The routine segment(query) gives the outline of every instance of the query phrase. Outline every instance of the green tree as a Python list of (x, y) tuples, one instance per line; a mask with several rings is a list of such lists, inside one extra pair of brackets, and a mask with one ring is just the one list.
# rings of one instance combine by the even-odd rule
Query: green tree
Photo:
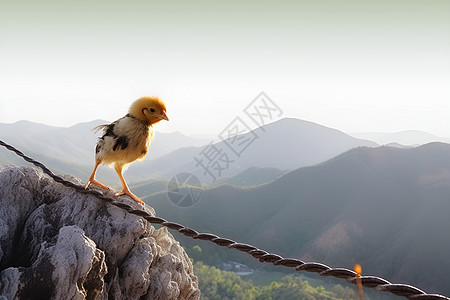
[(194, 245), (191, 250), (189, 254), (189, 257), (193, 259), (195, 261), (201, 260), (202, 256), (202, 248), (198, 245)]
[(267, 300), (288, 300), (292, 299), (325, 300), (350, 299), (351, 293), (351, 289), (345, 288), (339, 285), (335, 286), (331, 291), (327, 291), (324, 286), (313, 287), (305, 280), (295, 276), (286, 276), (279, 282), (272, 282), (271, 284), (262, 286), (258, 285), (254, 285), (252, 281), (244, 280), (239, 276), (232, 272), (225, 271), (206, 265), (199, 261), (194, 264), (194, 271), (199, 279), (199, 286), (202, 293), (201, 299), (217, 299), (226, 300), (230, 299)]

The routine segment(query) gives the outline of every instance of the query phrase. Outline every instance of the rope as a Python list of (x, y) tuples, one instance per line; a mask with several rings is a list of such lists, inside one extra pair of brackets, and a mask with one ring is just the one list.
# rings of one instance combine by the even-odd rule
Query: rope
[(277, 266), (282, 266), (292, 268), (296, 271), (302, 271), (318, 273), (321, 276), (331, 276), (337, 278), (344, 279), (351, 283), (356, 284), (357, 277), (365, 288), (372, 288), (378, 291), (384, 291), (413, 300), (450, 300), (448, 297), (437, 294), (428, 294), (421, 290), (413, 286), (405, 284), (394, 284), (382, 278), (373, 276), (362, 276), (351, 270), (344, 268), (333, 268), (321, 263), (313, 262), (305, 262), (299, 259), (293, 258), (285, 258), (277, 254), (270, 253), (249, 244), (241, 243), (209, 233), (200, 233), (190, 228), (174, 222), (169, 222), (163, 218), (151, 216), (148, 212), (134, 208), (127, 204), (117, 201), (113, 198), (105, 196), (99, 191), (93, 190), (85, 190), (84, 186), (78, 185), (66, 180), (50, 171), (45, 165), (27, 156), (12, 146), (0, 140), (0, 145), (13, 152), (25, 160), (42, 169), (44, 173), (57, 182), (74, 189), (83, 194), (89, 194), (94, 196), (126, 211), (129, 213), (143, 218), (152, 224), (159, 224), (194, 239), (209, 241), (219, 246), (238, 250), (247, 253), (258, 260), (263, 263), (270, 263)]

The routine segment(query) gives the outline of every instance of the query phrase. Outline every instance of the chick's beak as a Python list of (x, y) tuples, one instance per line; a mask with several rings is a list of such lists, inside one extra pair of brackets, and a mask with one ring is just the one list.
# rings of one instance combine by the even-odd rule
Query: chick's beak
[(163, 110), (162, 109), (161, 118), (161, 119), (165, 119), (163, 120), (169, 121), (169, 118), (167, 116), (165, 111)]

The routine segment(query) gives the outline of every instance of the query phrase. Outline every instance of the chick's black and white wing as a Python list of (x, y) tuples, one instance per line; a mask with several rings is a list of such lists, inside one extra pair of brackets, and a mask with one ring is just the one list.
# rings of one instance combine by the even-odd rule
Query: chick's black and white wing
[(117, 129), (118, 125), (123, 118), (121, 118), (109, 124), (105, 124), (97, 126), (91, 130), (94, 132), (103, 131), (102, 135), (99, 139), (96, 146), (95, 151), (97, 155), (100, 151), (102, 151), (104, 146), (107, 139), (113, 139), (113, 145), (112, 150), (114, 151), (118, 149), (125, 149), (128, 145), (128, 140), (125, 136), (120, 136)]

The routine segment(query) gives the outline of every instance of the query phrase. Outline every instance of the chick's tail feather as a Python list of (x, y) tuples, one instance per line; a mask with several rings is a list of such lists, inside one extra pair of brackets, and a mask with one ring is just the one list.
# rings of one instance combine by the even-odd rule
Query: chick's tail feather
[(109, 128), (109, 124), (101, 124), (103, 125), (99, 125), (91, 129), (92, 132), (95, 133), (96, 133), (102, 130), (104, 131), (107, 130), (108, 126)]

